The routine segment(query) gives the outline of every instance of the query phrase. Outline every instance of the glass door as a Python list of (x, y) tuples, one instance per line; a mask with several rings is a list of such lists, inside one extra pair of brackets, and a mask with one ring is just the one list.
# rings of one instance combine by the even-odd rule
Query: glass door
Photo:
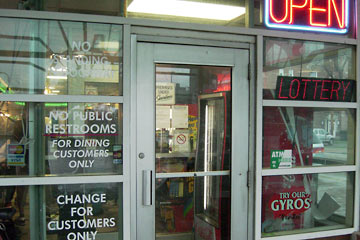
[(247, 79), (248, 73), (248, 50), (162, 44), (138, 43), (137, 54), (137, 206), (137, 239), (174, 239), (189, 240), (193, 239), (208, 240), (247, 239), (248, 200), (247, 175), (248, 167), (248, 113), (249, 83)]

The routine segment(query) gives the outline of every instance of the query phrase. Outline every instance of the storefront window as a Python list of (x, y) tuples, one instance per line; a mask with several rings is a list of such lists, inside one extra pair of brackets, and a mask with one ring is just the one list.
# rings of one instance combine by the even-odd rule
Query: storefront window
[(347, 45), (319, 42), (265, 38), (264, 45), (263, 79), (264, 87), (263, 93), (264, 99), (295, 100), (310, 100), (333, 101), (355, 101), (355, 84), (353, 83), (355, 79), (355, 47)]
[(122, 26), (118, 25), (59, 21), (31, 20), (1, 18), (2, 24), (0, 40), (1, 51), (0, 62), (0, 91), (4, 94), (20, 94), (71, 95), (94, 95), (117, 96), (122, 95)]
[[(287, 40), (271, 38), (264, 38), (263, 86), (263, 144), (261, 214), (261, 237), (272, 237), (284, 235), (301, 234), (342, 229), (353, 227), (356, 162), (356, 130), (357, 114), (352, 102), (356, 102), (356, 62), (355, 47), (350, 45), (296, 40)], [(339, 104), (336, 108), (329, 103)]]
[(354, 193), (354, 173), (325, 173), (323, 174), (285, 175), (279, 176), (263, 177), (262, 202), (262, 237), (269, 237), (282, 235), (335, 229), (348, 228), (353, 226)]
[(263, 151), (263, 167), (275, 169), (278, 168), (289, 168), (311, 166), (351, 165), (355, 163), (355, 123), (356, 121), (355, 110), (351, 109), (315, 108), (308, 108), (298, 107), (294, 108), (270, 107), (265, 107), (263, 111), (264, 136)]
[(14, 102), (1, 102), (1, 107), (0, 123), (2, 127), (0, 155), (1, 159), (1, 169), (3, 176), (39, 175), (64, 175), (105, 174), (122, 174), (123, 164), (122, 104), (104, 103), (36, 103)]

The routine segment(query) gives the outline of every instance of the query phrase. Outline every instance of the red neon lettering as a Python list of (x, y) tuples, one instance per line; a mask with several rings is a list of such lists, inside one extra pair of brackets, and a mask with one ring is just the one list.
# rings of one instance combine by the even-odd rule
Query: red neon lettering
[(293, 15), (293, 8), (304, 8), (307, 4), (308, 0), (305, 0), (305, 3), (302, 5), (294, 5), (293, 2), (295, 0), (290, 0), (290, 19), (289, 24), (292, 24), (294, 22)]
[(330, 90), (328, 89), (324, 89), (324, 83), (327, 82), (332, 82), (328, 80), (323, 80), (322, 83), (322, 87), (320, 97), (321, 100), (326, 100), (330, 98), (324, 98), (322, 94), (324, 94), (322, 93)]
[[(289, 93), (290, 98), (295, 99), (297, 98), (299, 93), (300, 87), (300, 81), (298, 79), (294, 79), (291, 81)], [(296, 96), (295, 95), (293, 98), (292, 93), (293, 82), (296, 81), (298, 85), (297, 87), (297, 91)]]
[(346, 91), (350, 84), (350, 81), (345, 88), (344, 83), (342, 80), (343, 89), (344, 93), (343, 96), (343, 100), (345, 100)]
[(345, 26), (345, 0), (342, 0), (342, 7), (341, 11), (342, 15), (341, 16), (341, 21), (340, 19), (338, 9), (334, 0), (328, 0), (328, 26), (331, 26), (332, 21), (331, 16), (331, 6), (333, 6), (334, 11), (336, 15), (337, 21), (339, 25), (340, 28), (344, 28)]
[[(338, 92), (341, 86), (340, 82), (338, 81), (333, 81), (332, 84), (332, 86), (330, 98), (331, 100), (333, 97), (333, 92), (336, 92), (337, 99), (338, 101), (339, 97)], [(336, 83), (338, 84), (338, 88), (336, 89), (334, 89), (334, 84)]]
[(283, 80), (283, 78), (281, 78), (280, 87), (278, 97), (279, 99), (283, 98), (281, 99), (286, 99), (289, 97), (282, 97), (281, 95)]
[(312, 81), (308, 79), (304, 79), (301, 81), (305, 82), (304, 88), (303, 99), (305, 99), (306, 95), (307, 82), (311, 82)]
[(313, 99), (315, 100), (316, 95), (317, 91), (317, 88), (318, 82), (321, 82), (321, 80), (313, 80), (311, 81), (316, 82), (315, 86)]
[(270, 15), (271, 19), (277, 23), (280, 23), (285, 21), (288, 16), (288, 0), (285, 0), (286, 4), (285, 7), (286, 11), (285, 9), (285, 15), (281, 20), (277, 19), (276, 18), (273, 13), (273, 0), (271, 0), (269, 1), (270, 7)]
[(326, 27), (326, 24), (320, 23), (314, 23), (313, 20), (313, 11), (324, 12), (326, 12), (326, 9), (322, 8), (314, 8), (313, 5), (313, 0), (310, 0), (310, 9), (309, 7), (310, 14), (309, 19), (310, 17), (310, 24), (311, 26), (315, 26)]

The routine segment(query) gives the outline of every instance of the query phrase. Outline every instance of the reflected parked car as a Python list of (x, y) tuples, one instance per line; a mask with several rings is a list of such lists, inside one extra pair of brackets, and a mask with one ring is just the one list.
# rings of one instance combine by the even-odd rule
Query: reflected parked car
[(334, 136), (333, 136), (328, 132), (324, 129), (320, 128), (314, 128), (313, 131), (313, 135), (315, 135), (324, 143), (331, 145), (334, 143)]
[(316, 154), (323, 153), (325, 149), (324, 150), (324, 145), (323, 143), (318, 136), (314, 134), (313, 136), (313, 140), (312, 149), (313, 156), (316, 156)]

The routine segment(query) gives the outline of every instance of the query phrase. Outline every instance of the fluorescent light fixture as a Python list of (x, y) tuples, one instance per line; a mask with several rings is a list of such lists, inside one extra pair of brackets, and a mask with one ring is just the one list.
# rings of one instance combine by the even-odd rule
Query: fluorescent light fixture
[(118, 43), (120, 42), (116, 42), (112, 41), (113, 42), (107, 41), (102, 41), (100, 42), (95, 46), (99, 48), (112, 49), (119, 49), (120, 44)]
[(67, 79), (67, 76), (47, 76), (48, 79), (52, 79), (65, 80)]
[(240, 7), (227, 5), (215, 4), (199, 2), (195, 2), (175, 0), (133, 0), (126, 10), (129, 12), (146, 13), (153, 14), (168, 15), (186, 17), (198, 18), (220, 20), (224, 20), (228, 21), (244, 14), (245, 12), (245, 7)]

